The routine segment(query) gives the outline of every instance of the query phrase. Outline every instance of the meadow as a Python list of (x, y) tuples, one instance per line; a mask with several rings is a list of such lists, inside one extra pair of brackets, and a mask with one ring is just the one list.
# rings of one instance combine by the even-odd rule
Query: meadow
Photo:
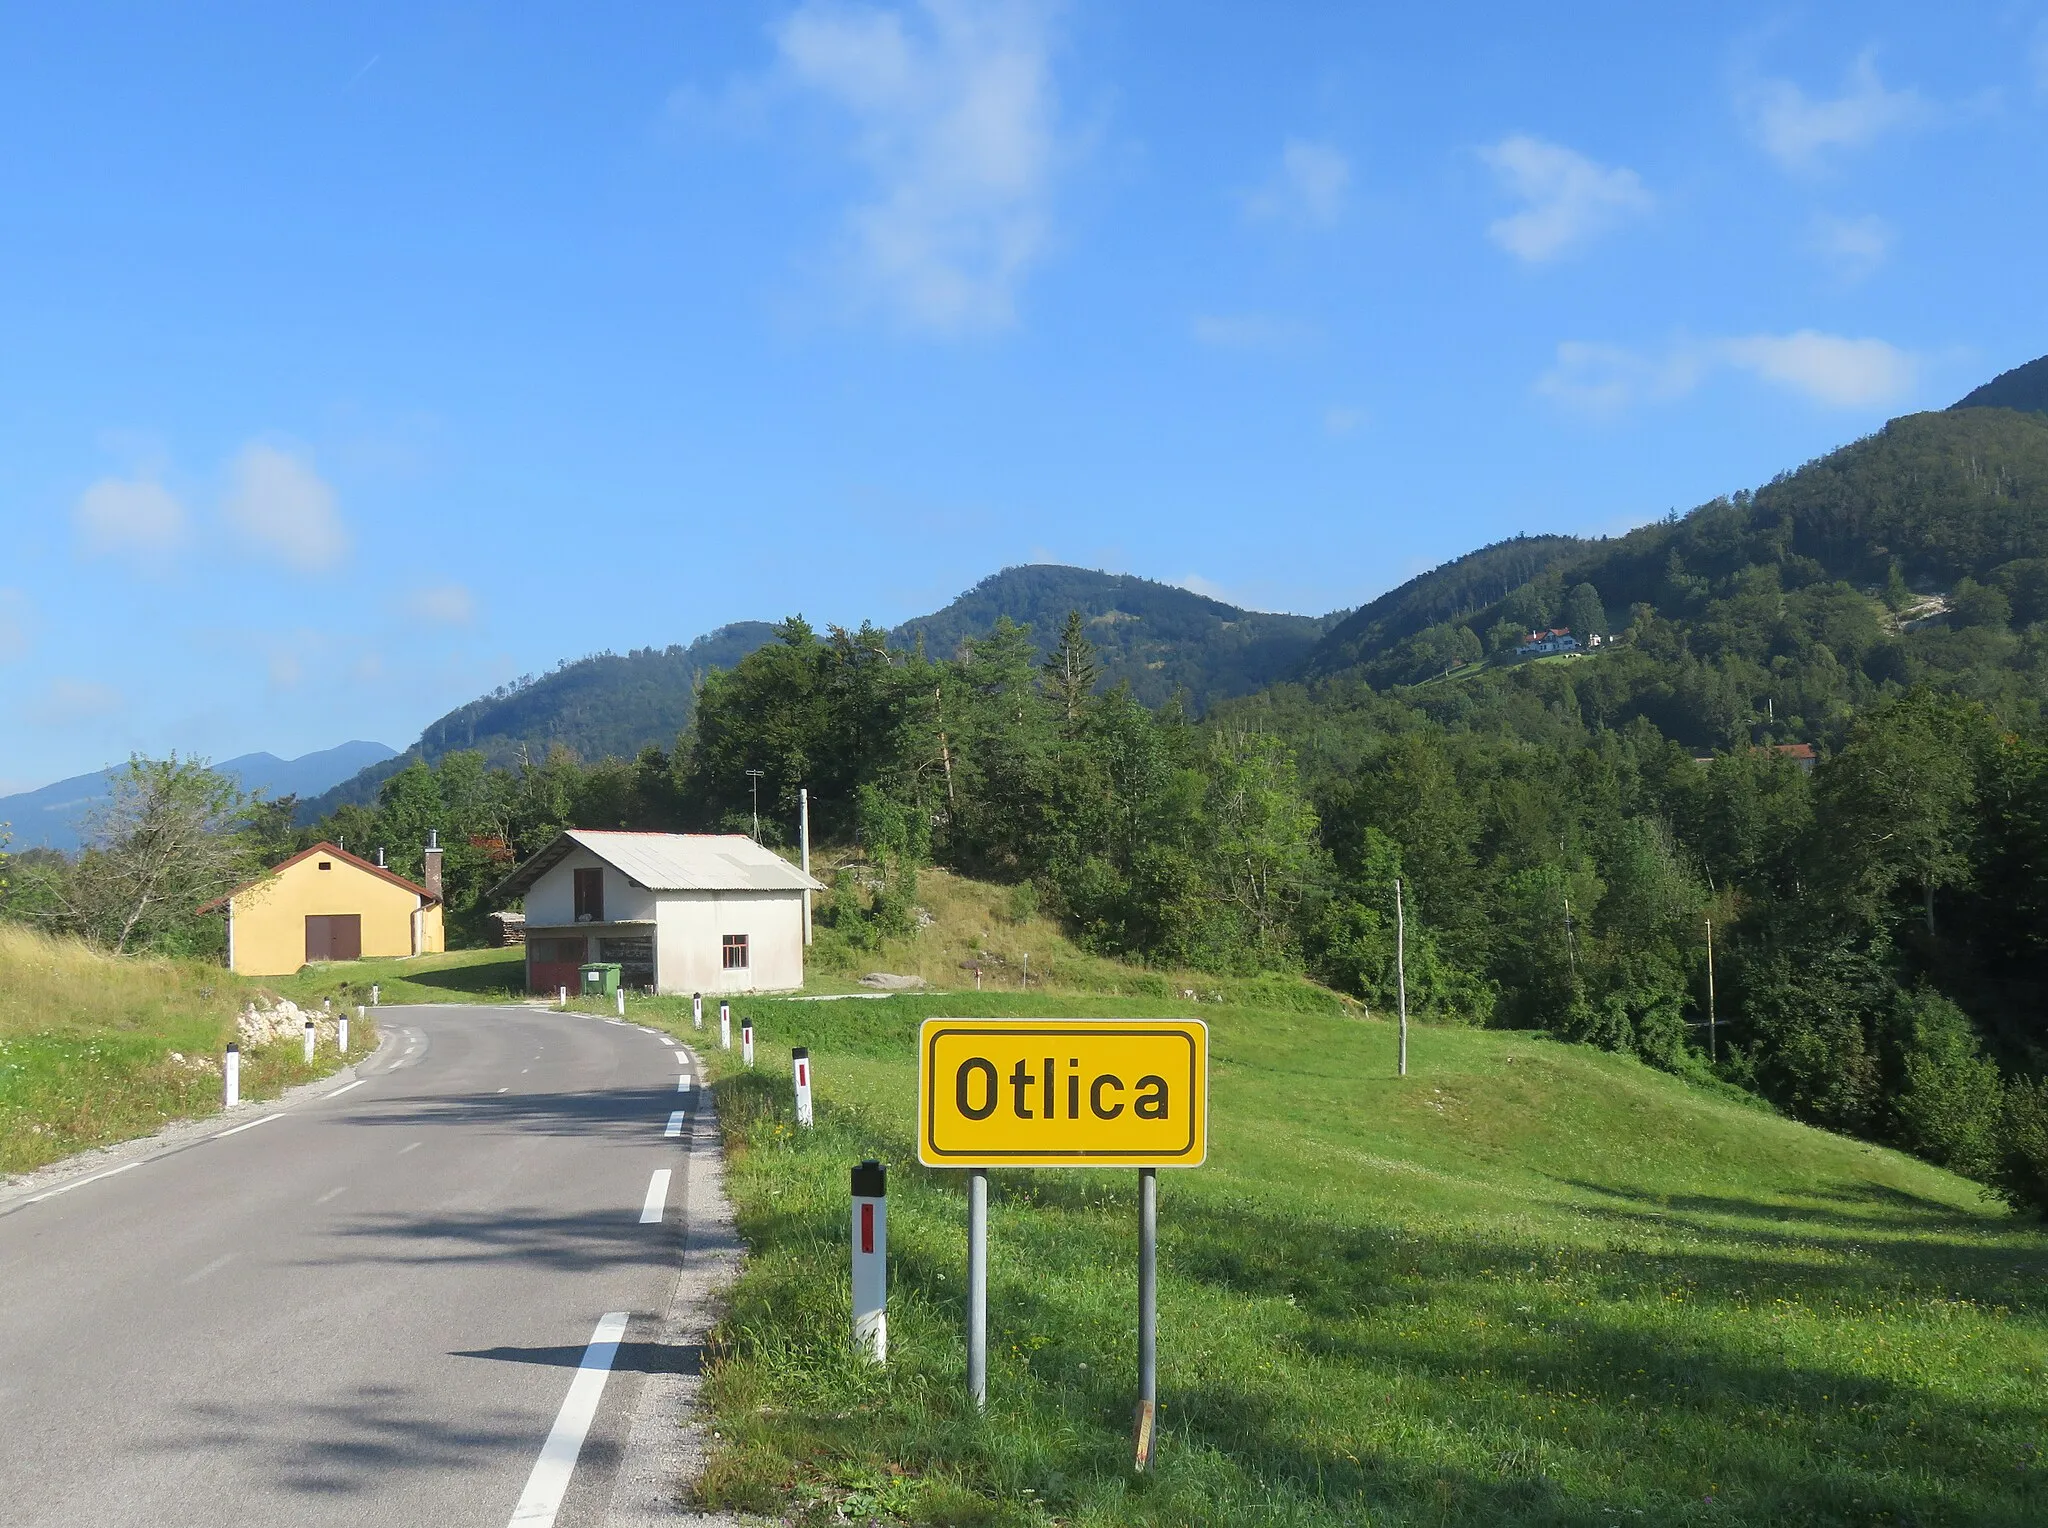
[[(236, 1032), (236, 1014), (261, 988), (206, 961), (99, 955), (75, 940), (47, 936), (16, 924), (0, 922), (0, 1174), (20, 1173), (87, 1149), (153, 1132), (167, 1122), (221, 1110), (220, 1058)], [(255, 1102), (335, 1070), (339, 1059), (324, 1051), (308, 1067), (296, 1039), (243, 1051), (240, 1095)], [(359, 1027), (351, 1042), (360, 1053), (375, 1047), (374, 1024)]]
[[(702, 1505), (829, 1520), (1108, 1524), (2033, 1524), (2048, 1520), (2042, 1464), (2048, 1239), (1964, 1180), (1900, 1154), (1789, 1122), (1734, 1092), (1689, 1084), (1628, 1058), (1523, 1033), (1417, 1026), (1411, 1077), (1395, 1079), (1393, 1026), (1340, 1010), (987, 992), (842, 1002), (753, 1001), (758, 1067), (708, 1046), (748, 1264), (716, 1339), (708, 1389), (721, 1441), (699, 1488)], [(989, 1411), (978, 1418), (964, 1400), (964, 1174), (917, 1167), (912, 1130), (917, 1020), (939, 1014), (1199, 1016), (1212, 1026), (1212, 1127), (1207, 1165), (1160, 1175), (1162, 1445), (1152, 1474), (1133, 1474), (1136, 1173), (1126, 1170), (992, 1173)], [(849, 1353), (848, 1168), (871, 1154), (890, 1165), (891, 1362), (877, 1370)], [(817, 1075), (817, 1128), (795, 1129), (787, 1058), (795, 1043), (811, 1048)], [(661, 1000), (640, 1013), (687, 1032), (687, 1004)]]

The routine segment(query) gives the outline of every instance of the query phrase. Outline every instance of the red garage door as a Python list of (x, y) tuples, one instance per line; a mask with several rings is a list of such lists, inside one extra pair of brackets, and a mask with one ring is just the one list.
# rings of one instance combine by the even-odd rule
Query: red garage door
[(564, 987), (574, 994), (580, 988), (580, 967), (586, 960), (586, 939), (578, 938), (531, 938), (526, 942), (529, 991), (551, 994)]

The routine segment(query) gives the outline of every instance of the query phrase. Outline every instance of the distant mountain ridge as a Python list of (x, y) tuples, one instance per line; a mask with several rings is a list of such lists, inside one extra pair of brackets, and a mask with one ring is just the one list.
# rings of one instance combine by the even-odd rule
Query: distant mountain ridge
[[(66, 779), (38, 789), (0, 798), (0, 824), (7, 824), (11, 850), (46, 848), (72, 852), (80, 846), (82, 830), (90, 813), (109, 799), (111, 782), (124, 765)], [(286, 761), (264, 751), (217, 762), (212, 768), (235, 779), (245, 792), (271, 799), (318, 796), (346, 778), (397, 756), (396, 751), (383, 743), (356, 740)]]
[[(1334, 618), (1252, 612), (1179, 587), (1129, 575), (1054, 565), (1023, 565), (992, 574), (937, 612), (905, 622), (887, 633), (892, 645), (950, 655), (963, 641), (986, 634), (1002, 616), (1030, 626), (1039, 650), (1049, 652), (1070, 609), (1086, 617), (1105, 685), (1126, 681), (1146, 704), (1159, 705), (1179, 691), (1199, 710), (1213, 700), (1252, 692), (1298, 671)], [(693, 715), (696, 686), (710, 668), (727, 669), (774, 637), (771, 624), (741, 621), (681, 646), (588, 657), (465, 705), (430, 725), (405, 753), (373, 766), (302, 806), (300, 821), (311, 822), (344, 803), (371, 804), (382, 782), (415, 757), (435, 761), (449, 752), (476, 748), (493, 764), (513, 764), (523, 750), (536, 758), (558, 742), (588, 759), (631, 756), (650, 744), (669, 747)]]

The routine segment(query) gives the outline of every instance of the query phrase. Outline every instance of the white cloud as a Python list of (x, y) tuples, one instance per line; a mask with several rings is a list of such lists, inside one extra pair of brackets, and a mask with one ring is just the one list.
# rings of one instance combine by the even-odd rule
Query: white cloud
[(1574, 411), (1596, 415), (1612, 415), (1639, 401), (1664, 399), (1684, 394), (1696, 384), (1701, 369), (1698, 357), (1689, 347), (1676, 347), (1663, 358), (1648, 358), (1624, 347), (1568, 340), (1557, 345), (1556, 363), (1537, 380), (1536, 392)]
[(65, 727), (102, 719), (121, 710), (125, 702), (119, 691), (101, 682), (64, 677), (52, 679), (41, 699), (30, 708), (33, 719), (46, 726)]
[(1350, 163), (1340, 151), (1330, 145), (1292, 138), (1284, 146), (1279, 167), (1267, 183), (1244, 198), (1245, 214), (1257, 219), (1321, 226), (1335, 222), (1343, 210), (1351, 176)]
[(1347, 437), (1357, 432), (1368, 420), (1368, 413), (1364, 408), (1350, 405), (1331, 405), (1324, 410), (1322, 422), (1325, 432), (1334, 437)]
[(1479, 151), (1482, 159), (1493, 169), (1503, 188), (1526, 204), (1524, 209), (1489, 224), (1488, 235), (1500, 246), (1527, 262), (1551, 260), (1653, 207), (1655, 200), (1632, 169), (1604, 166), (1570, 148), (1525, 134), (1513, 134)]
[(1236, 604), (1227, 591), (1219, 584), (1199, 574), (1187, 573), (1172, 582), (1179, 587), (1207, 598), (1227, 604)]
[(1316, 339), (1316, 330), (1301, 321), (1270, 315), (1252, 313), (1234, 315), (1216, 314), (1195, 316), (1190, 323), (1190, 332), (1198, 343), (1211, 348), (1230, 350), (1275, 352), (1300, 348)]
[(179, 500), (162, 485), (148, 478), (126, 479), (107, 477), (94, 482), (83, 492), (73, 508), (73, 521), (83, 547), (91, 555), (120, 555), (148, 562), (169, 555), (183, 542), (187, 527), (187, 513)]
[(1661, 355), (1647, 355), (1621, 347), (1581, 342), (1560, 343), (1555, 364), (1538, 379), (1535, 391), (1570, 409), (1594, 415), (1612, 415), (1638, 403), (1669, 400), (1690, 392), (1715, 368), (1741, 370), (1825, 406), (1868, 407), (1892, 403), (1905, 395), (1917, 375), (1917, 359), (1882, 340), (1845, 338), (1804, 329), (1788, 335), (1758, 335), (1676, 343)]
[(1866, 278), (1881, 266), (1888, 257), (1895, 238), (1895, 231), (1885, 220), (1874, 215), (1846, 219), (1821, 212), (1813, 217), (1809, 242), (1812, 249), (1831, 264), (1844, 279), (1853, 282)]
[(849, 229), (860, 279), (907, 323), (946, 334), (1000, 328), (1014, 321), (1018, 288), (1049, 245), (1059, 106), (1052, 77), (1050, 28), (1044, 7), (1026, 0), (971, 5), (967, 0), (924, 0), (913, 10), (811, 0), (783, 19), (773, 30), (782, 71), (791, 82), (832, 102), (854, 121), (852, 148), (874, 179), (874, 195), (850, 214)]
[(24, 656), (31, 646), (30, 627), (33, 618), (33, 606), (24, 592), (14, 588), (0, 588), (0, 662), (9, 662)]
[(1911, 386), (1917, 370), (1915, 359), (1886, 342), (1874, 338), (1854, 339), (1803, 330), (1784, 336), (1752, 336), (1721, 341), (1719, 350), (1724, 361), (1827, 405), (1862, 408), (1898, 400)]
[(429, 625), (462, 626), (470, 624), (476, 616), (476, 600), (471, 591), (461, 583), (417, 588), (406, 595), (400, 605), (401, 614), (408, 620)]
[(1794, 81), (1751, 74), (1738, 84), (1735, 107), (1755, 141), (1786, 169), (1815, 170), (1830, 151), (1863, 148), (1887, 132), (1916, 125), (1930, 117), (1929, 104), (1912, 88), (1889, 90), (1879, 76), (1872, 53), (1866, 51), (1849, 67), (1841, 94), (1830, 99), (1813, 99)]
[(319, 571), (340, 562), (349, 549), (349, 536), (339, 517), (334, 491), (302, 459), (275, 447), (256, 442), (244, 448), (231, 467), (232, 486), (224, 506), (227, 522), (256, 546), (301, 571)]

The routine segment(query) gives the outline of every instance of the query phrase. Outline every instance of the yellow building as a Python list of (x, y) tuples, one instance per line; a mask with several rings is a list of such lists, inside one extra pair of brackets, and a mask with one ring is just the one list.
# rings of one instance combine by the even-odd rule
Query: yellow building
[(309, 962), (416, 955), (445, 949), (438, 842), (429, 845), (425, 855), (425, 885), (417, 884), (324, 841), (282, 862), (264, 875), (199, 910), (225, 912), (227, 963), (232, 971), (258, 976), (290, 974)]

